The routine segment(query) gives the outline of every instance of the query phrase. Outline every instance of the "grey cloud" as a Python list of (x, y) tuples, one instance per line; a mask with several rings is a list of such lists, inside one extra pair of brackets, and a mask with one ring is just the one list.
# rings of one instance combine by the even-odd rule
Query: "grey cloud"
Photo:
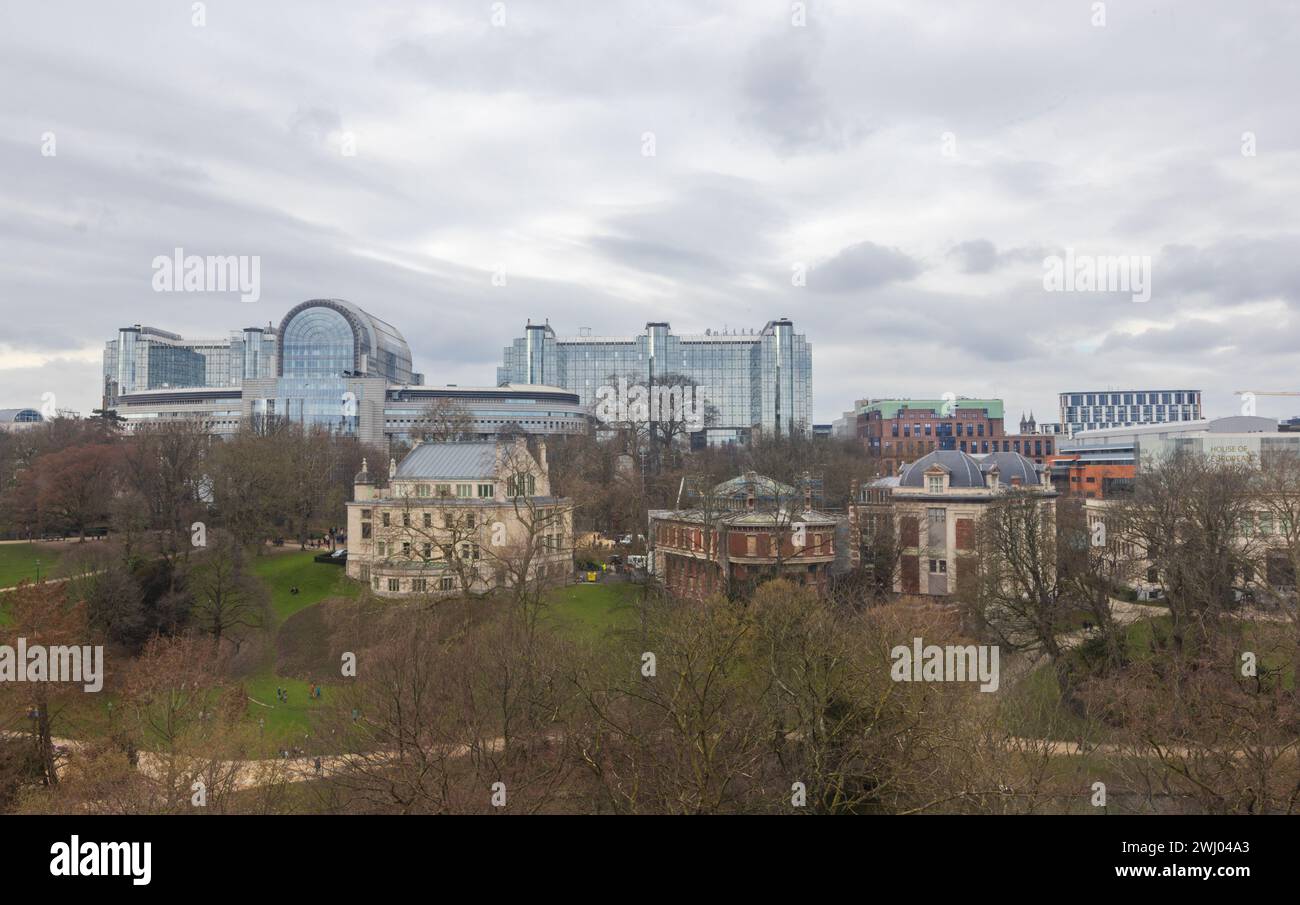
[(999, 252), (996, 245), (987, 239), (975, 239), (960, 243), (949, 250), (948, 256), (956, 259), (961, 270), (968, 274), (980, 274), (989, 273), (1011, 264), (1021, 263), (1041, 266), (1045, 256), (1054, 252), (1044, 248), (1018, 247)]
[[(430, 7), (390, 0), (340, 7), (323, 19), (310, 4), (227, 4), (202, 30), (156, 5), (14, 4), (0, 34), (1, 115), (7, 134), (0, 140), (1, 344), (68, 356), (56, 366), (4, 370), (5, 394), (27, 397), (44, 387), (83, 412), (98, 402), (98, 368), (72, 356), (135, 321), (202, 336), (277, 319), (298, 300), (321, 295), (346, 296), (402, 329), (431, 382), (490, 383), (501, 351), (528, 318), (550, 318), (558, 329), (626, 333), (662, 316), (679, 329), (754, 327), (788, 314), (815, 345), (815, 417), (824, 421), (866, 394), (943, 390), (996, 395), (1049, 421), (1057, 391), (1079, 385), (1178, 381), (1229, 403), (1234, 384), (1276, 385), (1299, 368), (1300, 223), (1289, 175), (1300, 141), (1291, 86), (1300, 81), (1300, 55), (1288, 4), (1259, 3), (1247, 11), (1203, 0), (1150, 0), (1136, 17), (1111, 7), (1109, 27), (1092, 30), (1083, 14), (1037, 0), (1009, 0), (1002, 8), (924, 0), (880, 6), (828, 1), (808, 4), (808, 28), (791, 28), (788, 7), (738, 1), (506, 3), (507, 27), (491, 27), (491, 4), (467, 0)], [(263, 256), (263, 301), (250, 306), (217, 296), (167, 296), (148, 291), (149, 260), (173, 248)], [(1143, 308), (1124, 295), (1044, 293), (1041, 257), (1064, 245), (1101, 254), (1153, 254), (1155, 298)], [(789, 285), (789, 266), (810, 247), (827, 255), (802, 288)], [(541, 263), (494, 288), (485, 267), (517, 258)], [(356, 130), (359, 156), (343, 159), (333, 145), (339, 131)], [(636, 140), (646, 129), (657, 132), (659, 156), (641, 159)], [(1243, 130), (1259, 134), (1259, 157), (1242, 158), (1238, 145)], [(58, 133), (58, 158), (39, 156), (43, 131)], [(940, 158), (938, 135), (957, 134), (957, 158)]]
[(808, 276), (808, 287), (818, 292), (838, 293), (869, 290), (894, 282), (911, 280), (922, 272), (920, 263), (899, 250), (864, 241), (847, 247), (830, 259), (813, 267)]

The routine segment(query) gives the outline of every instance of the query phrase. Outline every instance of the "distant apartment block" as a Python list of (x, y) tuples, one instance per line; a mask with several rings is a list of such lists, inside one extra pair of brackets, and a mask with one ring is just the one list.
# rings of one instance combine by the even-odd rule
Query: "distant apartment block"
[(1198, 421), (1202, 419), (1201, 390), (1196, 390), (1109, 390), (1089, 392), (1066, 392), (1059, 395), (1060, 423), (1066, 433), (1072, 435), (1081, 431), (1160, 423)]
[(770, 320), (761, 330), (674, 334), (668, 322), (649, 322), (641, 334), (625, 336), (558, 336), (550, 324), (527, 324), (524, 335), (505, 348), (497, 376), (498, 384), (543, 384), (573, 391), (590, 411), (597, 403), (599, 390), (624, 377), (628, 383), (651, 387), (658, 381), (685, 380), (703, 392), (709, 417), (700, 439), (712, 444), (747, 442), (755, 430), (771, 435), (809, 434), (811, 427), (812, 346), (803, 334), (796, 333), (790, 319)]

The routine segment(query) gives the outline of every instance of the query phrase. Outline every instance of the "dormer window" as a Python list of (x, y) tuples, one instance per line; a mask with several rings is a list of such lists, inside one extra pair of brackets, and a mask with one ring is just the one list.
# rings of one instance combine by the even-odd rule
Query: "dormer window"
[(931, 493), (939, 494), (943, 492), (943, 478), (940, 474), (927, 476), (928, 490)]

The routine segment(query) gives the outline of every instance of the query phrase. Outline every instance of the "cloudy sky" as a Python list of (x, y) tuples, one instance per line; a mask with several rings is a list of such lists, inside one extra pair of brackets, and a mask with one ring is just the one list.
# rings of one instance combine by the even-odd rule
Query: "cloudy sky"
[[(0, 408), (40, 404), (44, 392), (85, 413), (98, 404), (103, 342), (134, 322), (204, 337), (275, 321), (301, 299), (345, 297), (399, 327), (429, 383), (491, 384), (504, 347), (529, 318), (549, 320), (559, 333), (637, 333), (648, 319), (668, 319), (679, 333), (754, 327), (787, 315), (814, 345), (814, 416), (827, 422), (862, 396), (1003, 396), (1013, 418), (1024, 408), (1055, 421), (1057, 392), (1079, 389), (1204, 388), (1209, 414), (1236, 413), (1235, 389), (1300, 390), (1300, 4), (1116, 0), (985, 0), (808, 0), (805, 13), (787, 0), (659, 2), (167, 2), (45, 2), (0, 6)], [(190, 254), (261, 256), (261, 297), (153, 292), (151, 260), (180, 247)], [(1150, 256), (1152, 299), (1141, 304), (1124, 292), (1046, 292), (1043, 259), (1069, 248), (1077, 255)], [(1259, 414), (1300, 415), (1300, 399), (1259, 400)]]

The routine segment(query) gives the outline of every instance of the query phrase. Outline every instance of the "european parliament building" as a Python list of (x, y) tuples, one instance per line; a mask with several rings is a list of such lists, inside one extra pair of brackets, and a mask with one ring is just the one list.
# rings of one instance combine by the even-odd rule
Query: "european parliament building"
[(648, 322), (644, 332), (633, 336), (558, 336), (549, 324), (527, 324), (524, 335), (504, 349), (503, 363), (497, 373), (497, 383), (546, 384), (572, 391), (588, 411), (595, 407), (601, 387), (613, 387), (623, 377), (629, 385), (683, 382), (703, 393), (710, 416), (703, 432), (708, 443), (748, 442), (754, 431), (775, 435), (807, 434), (811, 428), (811, 345), (804, 334), (795, 333), (791, 320), (783, 318), (769, 321), (760, 331), (674, 334), (667, 322)]
[(428, 387), (413, 368), (410, 348), (397, 328), (342, 299), (313, 299), (293, 307), (276, 327), (248, 328), (217, 340), (188, 340), (176, 334), (140, 325), (124, 328), (105, 346), (103, 375), (104, 409), (118, 414), (127, 430), (172, 419), (201, 419), (216, 435), (231, 435), (245, 425), (256, 427), (278, 420), (320, 427), (370, 443), (409, 439), (425, 425), (430, 409), (441, 403), (452, 403), (467, 418), (466, 433), (482, 440), (516, 427), (535, 434), (573, 434), (587, 429), (587, 415), (575, 394), (551, 386)]

